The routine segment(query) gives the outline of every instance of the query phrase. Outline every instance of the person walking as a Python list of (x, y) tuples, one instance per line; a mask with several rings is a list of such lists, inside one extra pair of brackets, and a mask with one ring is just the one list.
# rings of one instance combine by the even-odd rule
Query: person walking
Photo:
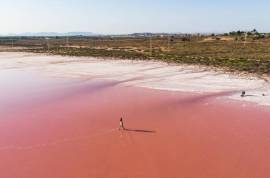
[(123, 119), (121, 116), (120, 121), (119, 130), (125, 130)]

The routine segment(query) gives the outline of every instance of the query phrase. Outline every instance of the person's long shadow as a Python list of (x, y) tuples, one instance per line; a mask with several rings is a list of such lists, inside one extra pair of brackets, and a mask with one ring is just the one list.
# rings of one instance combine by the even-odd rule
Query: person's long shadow
[(258, 95), (253, 95), (249, 94), (249, 95), (240, 96), (244, 98), (245, 97), (256, 97)]
[(125, 131), (132, 132), (145, 133), (152, 133), (153, 134), (157, 132), (153, 130), (149, 130), (135, 129), (130, 129), (126, 128), (126, 129), (123, 130)]

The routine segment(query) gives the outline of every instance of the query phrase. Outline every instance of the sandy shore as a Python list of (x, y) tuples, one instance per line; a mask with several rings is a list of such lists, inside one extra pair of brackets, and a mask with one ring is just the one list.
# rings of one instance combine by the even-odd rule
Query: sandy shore
[[(254, 78), (247, 78), (214, 72), (192, 66), (179, 66), (153, 62), (139, 61), (105, 60), (89, 58), (77, 58), (17, 53), (0, 53), (0, 81), (1, 85), (0, 94), (0, 177), (25, 178), (35, 177), (44, 178), (57, 178), (61, 177), (70, 178), (100, 177), (121, 178), (131, 177), (146, 178), (153, 177), (158, 178), (199, 177), (203, 178), (218, 177), (244, 178), (249, 177), (270, 177), (270, 142), (269, 119), (270, 111), (268, 106), (259, 106), (269, 104), (269, 96), (261, 97), (261, 92), (269, 92), (269, 86), (265, 81)], [(118, 131), (119, 117), (123, 117), (128, 131)], [(239, 97), (239, 92), (242, 88), (246, 89), (251, 96), (243, 98)]]
[[(204, 67), (185, 65), (176, 65), (153, 61), (114, 60), (104, 59), (70, 57), (52, 56), (22, 53), (1, 53), (0, 58), (0, 69), (11, 68), (28, 68), (41, 72), (45, 75), (50, 75), (55, 77), (59, 77), (90, 80), (94, 78), (112, 80), (118, 81), (125, 85), (135, 86), (163, 90), (201, 93), (224, 92), (233, 92), (225, 96), (233, 99), (252, 102), (262, 105), (270, 105), (270, 86), (268, 81), (254, 77), (244, 76), (240, 76), (213, 71), (208, 68)], [(240, 94), (244, 89), (247, 93), (247, 97), (241, 98)]]

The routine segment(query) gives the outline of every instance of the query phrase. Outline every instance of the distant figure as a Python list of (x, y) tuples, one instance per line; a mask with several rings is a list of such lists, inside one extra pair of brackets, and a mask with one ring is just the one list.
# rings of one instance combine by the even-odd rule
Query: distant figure
[(125, 130), (123, 119), (121, 116), (120, 121), (119, 131), (120, 130)]
[(246, 93), (245, 91), (242, 91), (241, 97), (245, 97)]
[(267, 95), (263, 93), (262, 96), (266, 96)]

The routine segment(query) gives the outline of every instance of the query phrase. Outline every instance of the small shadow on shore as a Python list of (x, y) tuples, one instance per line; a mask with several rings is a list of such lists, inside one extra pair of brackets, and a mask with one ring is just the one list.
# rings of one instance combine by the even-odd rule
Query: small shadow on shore
[(132, 132), (145, 133), (155, 133), (157, 132), (152, 130), (148, 130), (134, 129), (124, 129), (124, 131)]
[(244, 98), (247, 97), (259, 97), (256, 95), (243, 95), (245, 96), (240, 96)]

